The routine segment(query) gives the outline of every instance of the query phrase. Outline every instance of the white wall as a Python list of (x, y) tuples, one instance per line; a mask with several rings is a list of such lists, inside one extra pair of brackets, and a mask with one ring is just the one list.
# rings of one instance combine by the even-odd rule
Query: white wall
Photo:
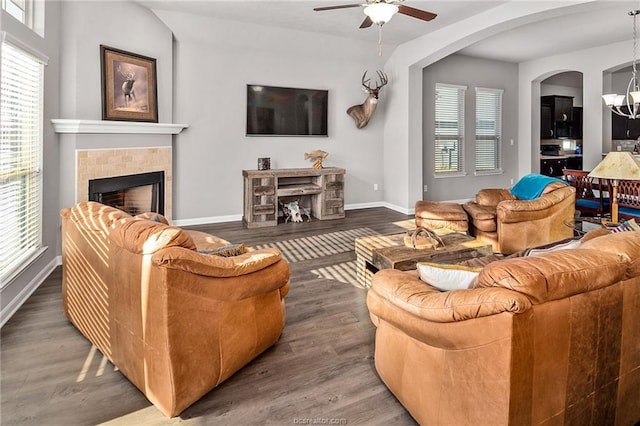
[[(388, 85), (382, 89), (377, 110), (367, 127), (358, 130), (346, 111), (349, 106), (363, 102), (366, 96), (361, 89), (361, 76), (366, 69), (371, 74), (382, 66), (369, 44), (323, 35), (220, 20), (182, 13), (156, 10), (157, 14), (174, 33), (174, 118), (176, 122), (189, 124), (189, 128), (176, 137), (174, 148), (174, 217), (180, 224), (203, 223), (222, 220), (236, 220), (241, 217), (243, 198), (242, 169), (256, 169), (258, 157), (271, 157), (271, 168), (310, 167), (311, 163), (304, 159), (304, 153), (318, 148), (329, 152), (325, 165), (346, 168), (345, 201), (348, 207), (379, 205), (382, 199), (382, 127), (387, 99), (395, 84), (392, 75)], [(259, 84), (300, 88), (327, 89), (329, 93), (328, 137), (246, 137), (246, 84)], [(377, 182), (381, 190), (374, 191), (373, 186)]]

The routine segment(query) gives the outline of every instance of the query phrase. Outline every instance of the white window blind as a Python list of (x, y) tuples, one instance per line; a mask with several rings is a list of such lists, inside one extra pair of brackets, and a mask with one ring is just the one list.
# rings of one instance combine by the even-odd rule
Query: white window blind
[(466, 86), (461, 86), (436, 83), (435, 113), (435, 157), (434, 164), (436, 175), (457, 175), (464, 174), (464, 115)]
[(1, 131), (0, 144), (0, 284), (5, 284), (9, 278), (22, 269), (41, 249), (42, 239), (42, 141), (43, 105), (43, 63), (31, 55), (7, 42), (1, 43), (0, 93), (0, 127)]
[(502, 98), (503, 90), (499, 89), (476, 88), (476, 135), (475, 158), (475, 168), (476, 174), (486, 174), (502, 172), (501, 155), (501, 144)]

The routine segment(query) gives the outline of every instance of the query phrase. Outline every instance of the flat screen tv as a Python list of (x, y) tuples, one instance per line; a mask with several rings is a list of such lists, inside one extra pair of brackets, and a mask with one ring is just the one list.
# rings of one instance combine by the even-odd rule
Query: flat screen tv
[(328, 136), (327, 128), (328, 90), (303, 89), (255, 85), (247, 85), (247, 111), (246, 132), (247, 136)]

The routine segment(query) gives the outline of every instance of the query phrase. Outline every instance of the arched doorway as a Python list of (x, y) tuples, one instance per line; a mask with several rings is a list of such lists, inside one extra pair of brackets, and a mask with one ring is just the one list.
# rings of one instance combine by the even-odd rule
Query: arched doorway
[(563, 168), (582, 170), (583, 163), (582, 158), (583, 147), (582, 140), (583, 118), (583, 73), (575, 71), (566, 71), (551, 75), (540, 81), (540, 129), (539, 136), (540, 158), (540, 173), (551, 176), (561, 177)]

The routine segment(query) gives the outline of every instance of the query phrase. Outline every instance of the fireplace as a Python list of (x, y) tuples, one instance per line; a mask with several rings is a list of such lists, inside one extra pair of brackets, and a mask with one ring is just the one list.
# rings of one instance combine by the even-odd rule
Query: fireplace
[[(170, 221), (172, 217), (172, 147), (146, 147), (122, 148), (118, 147), (113, 149), (84, 149), (76, 151), (76, 194), (74, 202), (78, 203), (95, 199), (91, 194), (98, 192), (108, 192), (112, 191), (109, 187), (104, 191), (89, 190), (89, 180), (95, 180), (108, 179), (114, 177), (126, 177), (132, 175), (152, 173), (160, 171), (164, 171), (163, 196), (157, 195), (155, 207), (160, 210), (157, 203), (162, 203), (163, 215)], [(151, 199), (143, 205), (136, 208), (147, 211), (156, 210), (151, 208)], [(118, 205), (123, 204), (117, 200)]]
[(165, 187), (164, 189), (165, 176), (164, 171), (157, 171), (145, 173), (94, 179), (90, 179), (88, 183), (89, 187), (88, 198), (91, 201), (96, 201), (122, 210), (132, 215), (148, 212), (153, 212), (165, 215), (164, 212)]

